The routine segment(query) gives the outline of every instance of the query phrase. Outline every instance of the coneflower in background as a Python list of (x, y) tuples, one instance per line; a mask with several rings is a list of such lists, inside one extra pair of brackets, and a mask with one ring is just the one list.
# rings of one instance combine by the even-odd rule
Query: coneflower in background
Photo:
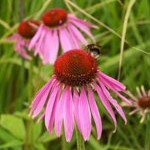
[(9, 36), (9, 40), (16, 40), (15, 49), (16, 52), (20, 54), (23, 58), (27, 59), (31, 59), (31, 58), (27, 51), (25, 50), (28, 49), (29, 49), (29, 44), (32, 38), (35, 34), (38, 28), (38, 26), (41, 24), (37, 21), (33, 20), (28, 20), (21, 22), (19, 25), (17, 33), (13, 34), (10, 38)]
[(85, 45), (89, 44), (88, 43), (86, 39), (84, 37), (82, 33), (83, 32), (89, 36), (95, 44), (95, 42), (94, 38), (92, 35), (89, 29), (90, 27), (95, 28), (96, 28), (96, 26), (88, 22), (82, 20), (78, 18), (71, 14), (69, 14), (63, 9), (59, 8), (55, 8), (46, 12), (42, 17), (43, 24), (41, 24), (36, 34), (31, 41), (30, 45), (29, 46), (30, 49), (34, 49), (34, 53), (35, 55), (39, 54), (44, 64), (49, 63), (53, 64), (55, 61), (57, 57), (59, 48), (60, 48), (60, 44), (63, 51), (65, 52), (71, 49), (77, 48), (81, 48), (81, 43)]
[(137, 97), (133, 95), (130, 91), (127, 91), (127, 93), (130, 97), (131, 99), (131, 103), (133, 104), (129, 105), (127, 103), (123, 103), (123, 106), (125, 106), (129, 107), (134, 108), (133, 111), (130, 112), (130, 115), (132, 115), (136, 113), (139, 113), (141, 115), (141, 119), (140, 121), (141, 123), (144, 122), (145, 118), (146, 118), (146, 114), (150, 111), (150, 89), (149, 91), (145, 91), (144, 86), (141, 86), (141, 90), (138, 86), (136, 89), (137, 93)]

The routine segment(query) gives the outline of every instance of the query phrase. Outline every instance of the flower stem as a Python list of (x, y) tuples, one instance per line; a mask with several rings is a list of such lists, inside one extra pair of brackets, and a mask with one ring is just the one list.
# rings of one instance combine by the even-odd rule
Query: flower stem
[(63, 127), (62, 141), (62, 150), (69, 150), (69, 145), (66, 141), (64, 129)]
[[(34, 135), (33, 130), (34, 132), (34, 126), (33, 121), (34, 120), (30, 119), (28, 121), (27, 119), (26, 126), (26, 137), (24, 150), (32, 150), (34, 145)], [(32, 93), (33, 87), (32, 83), (33, 75), (33, 60), (30, 60), (29, 74), (28, 83), (28, 104), (30, 104), (32, 99)]]
[[(19, 110), (21, 111), (23, 107), (24, 97), (24, 93), (25, 79), (25, 60), (26, 59), (22, 58), (21, 63), (21, 99), (19, 105)], [(21, 0), (19, 0), (19, 4), (18, 2), (19, 8), (19, 15), (18, 13), (19, 18), (19, 22), (21, 22), (23, 19), (23, 1)]]
[(85, 150), (85, 147), (84, 140), (80, 132), (76, 126), (76, 131), (77, 145), (77, 150)]
[(25, 79), (25, 61), (23, 57), (21, 60), (21, 87), (20, 94), (21, 96), (19, 97), (21, 97), (19, 105), (19, 110), (21, 111), (23, 107), (23, 103), (25, 99), (24, 96), (25, 98), (24, 93)]
[(145, 136), (146, 134), (145, 139), (145, 150), (150, 150), (150, 139), (149, 141), (150, 133), (150, 111), (147, 115), (146, 122), (146, 132)]

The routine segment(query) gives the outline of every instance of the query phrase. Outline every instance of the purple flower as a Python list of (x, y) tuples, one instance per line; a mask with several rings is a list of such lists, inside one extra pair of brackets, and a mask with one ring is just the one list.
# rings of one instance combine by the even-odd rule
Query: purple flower
[(119, 92), (125, 92), (125, 87), (123, 84), (99, 71), (96, 60), (91, 53), (82, 50), (76, 49), (67, 52), (60, 56), (56, 61), (54, 65), (54, 74), (50, 80), (39, 90), (34, 99), (31, 105), (30, 115), (34, 118), (44, 109), (39, 121), (43, 118), (45, 118), (45, 123), (46, 127), (50, 134), (52, 133), (52, 129), (54, 125), (55, 131), (57, 136), (60, 136), (62, 125), (64, 122), (65, 135), (67, 141), (70, 141), (72, 137), (74, 129), (74, 124), (76, 123), (78, 128), (82, 135), (85, 141), (88, 140), (91, 133), (92, 121), (92, 116), (96, 125), (97, 135), (97, 139), (100, 139), (102, 131), (102, 123), (98, 107), (94, 97), (95, 91), (98, 95), (99, 99), (106, 109), (111, 117), (114, 123), (115, 129), (116, 131), (117, 124), (116, 117), (111, 105), (113, 105), (116, 110), (120, 115), (126, 123), (127, 121), (123, 111), (116, 100), (110, 95), (109, 90), (112, 90), (115, 94), (126, 102), (131, 103)]
[(31, 41), (30, 45), (29, 46), (30, 49), (35, 49), (34, 52), (35, 55), (39, 54), (42, 59), (44, 64), (49, 63), (53, 64), (57, 58), (58, 52), (60, 45), (64, 52), (68, 51), (68, 50), (76, 48), (80, 49), (81, 47), (81, 42), (85, 45), (89, 44), (88, 43), (81, 32), (81, 31), (88, 35), (91, 39), (95, 42), (94, 38), (91, 33), (89, 29), (89, 27), (97, 28), (96, 27), (96, 26), (92, 24), (75, 17), (75, 16), (71, 14), (66, 14), (68, 13), (64, 10), (59, 8), (55, 8), (48, 11), (44, 14), (42, 18), (43, 24), (41, 24), (36, 34)]
[(30, 55), (26, 52), (26, 49), (28, 49), (30, 41), (31, 41), (31, 39), (35, 34), (39, 25), (40, 25), (38, 21), (31, 20), (28, 20), (21, 22), (18, 28), (18, 32), (14, 34), (10, 37), (9, 36), (9, 40), (16, 40), (15, 51), (20, 54), (23, 58), (27, 59), (31, 59)]

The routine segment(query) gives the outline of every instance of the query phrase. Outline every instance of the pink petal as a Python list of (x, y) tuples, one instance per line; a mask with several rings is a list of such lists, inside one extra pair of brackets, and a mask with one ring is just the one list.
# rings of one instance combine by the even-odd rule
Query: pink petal
[[(44, 54), (43, 49), (43, 48), (45, 45), (45, 38), (48, 32), (48, 31), (47, 27), (44, 27), (43, 25), (43, 29), (39, 38), (37, 42), (38, 43), (35, 43), (34, 55), (35, 55), (39, 54), (43, 60), (44, 55), (43, 57)], [(29, 44), (29, 46), (30, 46), (30, 45)]]
[(81, 133), (82, 133), (81, 128), (79, 116), (79, 96), (77, 91), (75, 87), (73, 93), (74, 106), (74, 110), (75, 120), (78, 128)]
[(48, 95), (50, 91), (50, 89), (52, 85), (50, 85), (46, 90), (46, 92), (45, 90), (43, 94), (40, 98), (39, 96), (40, 99), (38, 104), (34, 110), (32, 117), (33, 118), (35, 118), (41, 111), (47, 99)]
[(79, 98), (79, 102), (78, 106), (79, 112), (79, 117), (81, 128), (82, 134), (84, 138), (85, 141), (88, 140), (91, 132), (91, 115), (89, 106), (85, 91), (84, 87), (82, 87), (81, 92)]
[(69, 13), (68, 18), (72, 23), (72, 21), (81, 22), (79, 23), (86, 25), (84, 26), (95, 28), (99, 28), (93, 24), (92, 24), (88, 22), (75, 17), (75, 16), (70, 14)]
[(12, 36), (8, 37), (8, 40), (16, 40), (21, 36), (17, 33), (13, 34)]
[(109, 103), (107, 98), (100, 87), (95, 83), (93, 83), (94, 87), (96, 90), (100, 98), (102, 103), (112, 118), (114, 123), (115, 130), (113, 131), (117, 131), (116, 130), (117, 123), (115, 115)]
[(95, 44), (95, 39), (86, 25), (85, 25), (80, 22), (79, 22), (72, 20), (71, 22), (76, 26), (87, 34), (93, 41)]
[(59, 48), (59, 44), (57, 30), (48, 30), (46, 35), (45, 42), (43, 49), (43, 63), (46, 64), (44, 63), (49, 63), (54, 64), (55, 61), (58, 53)]
[(34, 48), (40, 37), (42, 32), (43, 32), (43, 25), (40, 25), (39, 29), (38, 27), (38, 30), (30, 42), (29, 47), (30, 51), (33, 47)]
[(41, 116), (39, 118), (37, 122), (39, 123), (45, 116), (45, 112), (43, 112)]
[(49, 62), (53, 64), (55, 61), (57, 57), (59, 48), (59, 42), (57, 30), (54, 30), (53, 33), (53, 40), (51, 42), (51, 47), (50, 45), (52, 53), (53, 54), (51, 54)]
[(65, 52), (72, 49), (73, 47), (72, 48), (73, 43), (72, 39), (70, 37), (69, 33), (65, 27), (60, 27), (59, 32), (60, 40), (62, 48), (64, 51)]
[(28, 60), (32, 59), (31, 58), (30, 55), (27, 54), (25, 50), (25, 48), (19, 48), (21, 49), (16, 51), (24, 58)]
[(63, 115), (64, 111), (65, 103), (67, 96), (67, 90), (65, 89), (62, 93), (62, 94), (59, 101), (58, 102), (56, 109), (55, 118), (55, 131), (57, 136), (60, 136), (61, 129), (62, 125), (63, 117), (64, 113)]
[[(132, 103), (126, 98), (118, 92), (118, 88), (115, 86), (110, 83), (112, 82), (109, 82), (106, 80), (100, 77), (99, 76), (99, 80), (103, 82), (103, 84), (107, 86), (109, 88), (119, 97), (126, 102), (130, 104)], [(117, 89), (116, 90), (116, 88), (117, 88)]]
[(104, 85), (100, 80), (99, 82), (103, 91), (105, 95), (113, 106), (114, 106), (117, 111), (123, 119), (125, 122), (126, 124), (127, 122), (127, 120), (125, 115), (122, 109), (119, 105), (117, 101), (114, 99), (112, 97)]
[(78, 38), (78, 40), (82, 42), (84, 45), (88, 45), (88, 42), (87, 41), (82, 34), (74, 25), (70, 24), (70, 27), (72, 31), (76, 38)]
[(69, 88), (70, 87), (66, 87), (66, 98), (64, 100), (65, 105), (64, 108), (64, 124), (66, 139), (68, 143), (70, 140), (71, 140), (74, 128), (74, 122), (73, 109), (72, 94)]
[(57, 93), (55, 102), (53, 106), (53, 109), (51, 115), (52, 113), (51, 118), (49, 124), (49, 132), (52, 133), (52, 129), (54, 122), (56, 110), (57, 105), (60, 98), (60, 94), (62, 89), (62, 86), (60, 86)]
[(102, 124), (101, 119), (97, 105), (94, 98), (93, 93), (90, 87), (88, 86), (87, 85), (88, 93), (88, 97), (91, 110), (96, 126), (97, 132), (97, 139), (100, 139), (102, 132)]
[(44, 43), (42, 49), (41, 53), (43, 62), (43, 64), (45, 64), (49, 62), (51, 54), (52, 54), (51, 43), (55, 42), (53, 40), (52, 34), (52, 30), (47, 30), (47, 32), (45, 36), (45, 40), (42, 42)]
[(102, 78), (108, 82), (110, 82), (110, 83), (114, 85), (112, 86), (115, 86), (118, 91), (125, 91), (126, 88), (123, 84), (116, 80), (112, 78), (101, 72), (98, 72), (98, 75)]
[(15, 34), (9, 37), (8, 40), (16, 40), (15, 51), (20, 54), (23, 58), (30, 60), (31, 59), (30, 55), (27, 54), (29, 53), (27, 53), (25, 48), (28, 48), (28, 45), (29, 41), (24, 39), (25, 38), (23, 38), (17, 33), (15, 33)]
[(45, 124), (47, 129), (50, 133), (51, 135), (50, 124), (52, 125), (53, 123), (53, 114), (56, 108), (54, 107), (56, 107), (55, 103), (57, 103), (57, 95), (59, 91), (59, 87), (58, 84), (54, 84), (56, 85), (54, 86), (49, 98), (45, 111)]
[(68, 23), (67, 26), (68, 29), (72, 39), (74, 43), (74, 48), (80, 49), (81, 47), (80, 42), (74, 33), (71, 27), (70, 28), (70, 23)]
[(54, 75), (43, 87), (39, 90), (35, 96), (33, 101), (30, 107), (31, 107), (30, 113), (28, 114), (32, 114), (32, 113), (36, 108), (40, 102), (42, 98), (44, 93), (45, 93), (45, 90), (46, 92), (48, 88), (50, 90), (49, 86), (50, 88), (52, 84), (53, 85), (52, 83), (55, 77)]

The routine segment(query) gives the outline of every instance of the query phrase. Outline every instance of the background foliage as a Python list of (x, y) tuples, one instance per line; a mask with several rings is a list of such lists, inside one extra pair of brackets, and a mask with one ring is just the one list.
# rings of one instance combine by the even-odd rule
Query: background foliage
[[(97, 43), (103, 47), (102, 51), (102, 55), (98, 61), (100, 69), (107, 74), (115, 78), (118, 78), (118, 70), (119, 62), (122, 62), (120, 81), (122, 81), (132, 93), (136, 94), (135, 90), (136, 86), (144, 85), (147, 90), (149, 89), (150, 85), (150, 36), (150, 0), (125, 0), (88, 0), (84, 1), (78, 0), (67, 1), (57, 0), (31, 0), (0, 0), (0, 115), (0, 149), (7, 150), (35, 149), (40, 150), (52, 149), (59, 150), (76, 149), (76, 141), (75, 133), (71, 143), (67, 144), (60, 138), (56, 138), (55, 134), (49, 136), (42, 122), (37, 124), (35, 120), (33, 122), (28, 116), (29, 106), (35, 94), (42, 85), (49, 79), (52, 74), (53, 66), (51, 65), (42, 66), (40, 58), (37, 58), (31, 61), (24, 61), (19, 55), (14, 52), (14, 42), (9, 42), (8, 37), (17, 30), (20, 16), (19, 9), (23, 7), (23, 19), (29, 18), (34, 19), (40, 19), (42, 13), (51, 8), (56, 7), (66, 8), (68, 12), (73, 11), (76, 15), (82, 19), (85, 19), (97, 25), (100, 28), (92, 31), (96, 39)], [(146, 123), (140, 124), (139, 121), (140, 119), (138, 115), (130, 116), (128, 115), (129, 109), (125, 108), (124, 109), (128, 119), (128, 124), (125, 126), (123, 121), (117, 114), (118, 126), (117, 131), (113, 135), (113, 124), (111, 119), (103, 107), (99, 104), (100, 111), (103, 122), (103, 133), (100, 142), (96, 138), (95, 128), (93, 125), (92, 134), (88, 143), (86, 141), (86, 149), (89, 150), (93, 149), (97, 150), (101, 149), (106, 150), (142, 150), (146, 149), (145, 144), (147, 139), (146, 134)], [(67, 8), (66, 2), (69, 6)], [(120, 48), (122, 52), (120, 54)]]

